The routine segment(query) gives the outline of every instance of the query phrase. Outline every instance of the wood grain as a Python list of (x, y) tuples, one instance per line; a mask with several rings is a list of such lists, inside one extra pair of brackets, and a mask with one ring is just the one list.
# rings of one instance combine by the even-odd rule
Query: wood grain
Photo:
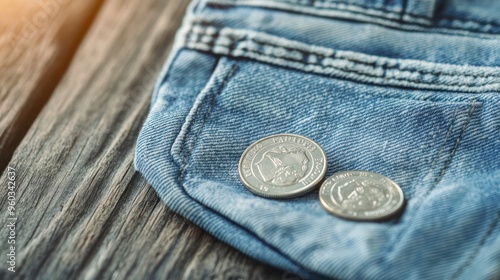
[(16, 1), (0, 0), (0, 148), (0, 170), (4, 169), (15, 149), (52, 93), (65, 72), (79, 44), (101, 4), (101, 0), (74, 1), (68, 0), (50, 0)]
[[(154, 191), (134, 169), (132, 164), (134, 147), (140, 127), (146, 116), (154, 83), (185, 10), (188, 1), (178, 0), (108, 0), (101, 9), (93, 25), (78, 50), (68, 71), (21, 142), (8, 165), (16, 169), (17, 235), (16, 241), (17, 265), (15, 275), (2, 268), (0, 279), (211, 279), (280, 279), (287, 274), (252, 259), (229, 247), (169, 210), (159, 199)], [(0, 209), (7, 209), (6, 173), (1, 178)], [(8, 242), (0, 242), (0, 252), (8, 252)], [(0, 236), (7, 236), (10, 230), (2, 225)]]

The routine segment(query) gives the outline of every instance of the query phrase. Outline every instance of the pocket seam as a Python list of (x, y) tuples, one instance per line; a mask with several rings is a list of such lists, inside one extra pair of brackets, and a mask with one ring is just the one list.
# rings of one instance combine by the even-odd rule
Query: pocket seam
[[(185, 123), (177, 137), (171, 151), (174, 158), (178, 157), (180, 158), (179, 163), (180, 170), (178, 180), (182, 182), (193, 151), (195, 147), (198, 137), (202, 130), (204, 125), (216, 103), (217, 97), (224, 89), (227, 83), (236, 71), (238, 67), (237, 61), (227, 61), (224, 59), (219, 59), (218, 64), (212, 73), (212, 77), (204, 89), (196, 99), (190, 112), (186, 118)], [(224, 73), (219, 72), (224, 63), (229, 63), (231, 64), (229, 69), (223, 69)], [(222, 77), (217, 77), (218, 73), (222, 73)], [(197, 125), (200, 127), (193, 127)]]
[(206, 23), (194, 23), (189, 29), (184, 39), (184, 45), (189, 48), (232, 57), (242, 57), (272, 64), (325, 75), (337, 78), (345, 78), (365, 83), (426, 89), (457, 91), (476, 93), (481, 92), (500, 91), (500, 83), (494, 79), (500, 76), (500, 68), (496, 67), (467, 66), (436, 63), (406, 59), (394, 59), (347, 51), (342, 51), (306, 44), (267, 34), (248, 30), (225, 28), (217, 28)]
[[(450, 68), (465, 67), (460, 65), (437, 63), (420, 61), (409, 59), (396, 59), (364, 54), (350, 51), (335, 50), (317, 46), (310, 45), (312, 50), (305, 50), (299, 47), (290, 47), (285, 43), (280, 44), (269, 40), (260, 40), (258, 36), (271, 37), (278, 37), (260, 32), (253, 32), (246, 30), (238, 30), (230, 28), (213, 29), (210, 23), (201, 21), (195, 22), (189, 32), (194, 34), (211, 37), (215, 41), (219, 38), (233, 40), (231, 43), (237, 43), (236, 40), (243, 38), (254, 42), (263, 46), (268, 46), (282, 48), (289, 52), (298, 51), (306, 55), (315, 55), (324, 59), (329, 58), (337, 60), (342, 60), (372, 67), (378, 66), (384, 69), (394, 69), (403, 72), (416, 73), (424, 75), (433, 75), (437, 76), (441, 75), (450, 76), (468, 76), (476, 78), (500, 77), (500, 71), (496, 67), (474, 66), (468, 66), (471, 68), (487, 68), (496, 72), (485, 74), (481, 73), (477, 74), (470, 74), (462, 72), (450, 70)], [(402, 62), (413, 62), (431, 64), (426, 70), (419, 70), (417, 67), (410, 65), (401, 66)], [(445, 66), (448, 67), (440, 71), (436, 70), (434, 66)], [(288, 59), (299, 61), (303, 61), (304, 59), (291, 56)], [(205, 37), (199, 41), (203, 43), (209, 38)], [(218, 43), (222, 45), (232, 45), (228, 43)], [(366, 61), (358, 57), (362, 57), (370, 61)], [(286, 39), (281, 39), (284, 41), (293, 41)], [(308, 64), (316, 64), (309, 61)], [(266, 55), (270, 54), (261, 53)]]
[[(467, 115), (465, 119), (462, 123), (458, 135), (448, 140), (448, 138), (452, 132), (458, 118), (459, 114), (455, 114), (446, 133), (445, 140), (438, 150), (434, 160), (432, 160), (429, 169), (418, 181), (422, 184), (428, 185), (424, 193), (416, 197), (411, 195), (412, 199), (417, 199), (420, 201), (424, 201), (439, 183), (444, 176), (452, 161), (461, 141), (465, 135), (465, 132), (474, 114), (476, 108), (482, 105), (480, 102), (473, 100), (467, 111)], [(393, 242), (389, 244), (384, 251), (388, 253), (384, 255), (386, 256), (390, 255), (395, 249), (400, 242), (397, 241), (405, 239), (402, 237), (408, 232), (409, 228), (408, 226), (402, 228), (396, 236)], [(422, 207), (419, 204), (409, 215), (408, 220), (411, 221), (418, 213)], [(447, 142), (455, 143), (449, 152), (441, 158), (440, 155), (446, 147)], [(434, 164), (439, 164), (438, 173), (433, 174)], [(427, 176), (430, 176), (428, 184), (425, 181)]]

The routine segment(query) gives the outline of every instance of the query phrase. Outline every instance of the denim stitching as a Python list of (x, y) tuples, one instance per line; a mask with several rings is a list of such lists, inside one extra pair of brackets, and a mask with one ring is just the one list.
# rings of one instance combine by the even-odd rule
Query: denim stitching
[[(467, 113), (467, 117), (462, 126), (459, 134), (455, 141), (455, 145), (454, 146), (448, 155), (446, 160), (439, 174), (436, 178), (432, 179), (431, 184), (427, 189), (423, 195), (419, 196), (419, 200), (424, 200), (439, 183), (443, 177), (449, 166), (462, 139), (463, 139), (465, 131), (472, 117), (474, 110), (476, 107), (476, 101), (474, 100), (471, 105)], [(431, 164), (429, 170), (419, 181), (423, 181), (425, 177), (432, 173), (435, 165), (440, 159), (440, 155), (444, 148), (450, 136), (456, 121), (458, 114), (454, 113), (454, 116), (446, 133), (445, 138), (439, 149), (437, 154), (435, 158)], [(404, 239), (401, 237), (404, 236), (410, 227), (403, 227), (397, 235), (395, 239), (396, 241)], [(392, 251), (396, 248), (398, 242), (393, 242), (386, 248), (387, 252), (383, 257), (389, 256)], [(407, 219), (411, 221), (417, 213), (420, 208), (419, 204), (410, 215), (411, 216)]]
[[(228, 28), (223, 28), (212, 34), (205, 32), (204, 28), (208, 26), (199, 25), (195, 25), (193, 29), (189, 32), (196, 34), (213, 37), (211, 43), (194, 41), (197, 43), (203, 43), (211, 46), (212, 47), (216, 45), (215, 41), (219, 38), (225, 38), (231, 40), (231, 46), (227, 49), (234, 49), (236, 43), (248, 40), (264, 46), (271, 46), (283, 48), (290, 52), (297, 51), (306, 56), (313, 55), (325, 58), (332, 58), (340, 60), (345, 60), (376, 68), (378, 61), (384, 60), (388, 61), (392, 60), (395, 61), (398, 59), (392, 59), (368, 55), (364, 55), (375, 60), (376, 61), (372, 63), (360, 60), (355, 57), (339, 57), (338, 51), (330, 49), (331, 55), (327, 56), (319, 52), (315, 52), (310, 50), (302, 50), (284, 45), (280, 45), (267, 41), (261, 41), (261, 39), (257, 37), (253, 37), (249, 38), (248, 35), (253, 34), (261, 34), (261, 36), (274, 37), (274, 36), (256, 32), (244, 30), (236, 30)], [(422, 74), (454, 76), (460, 76), (483, 77), (487, 78), (495, 76), (496, 77), (500, 77), (500, 68), (494, 70), (498, 73), (480, 74), (471, 74), (455, 71), (456, 72), (450, 71), (451, 74), (446, 73), (429, 68), (428, 70), (419, 70), (416, 68), (410, 68), (413, 66), (405, 66), (409, 69), (400, 68), (399, 62), (393, 63), (396, 64), (392, 66), (387, 62), (382, 62), (379, 66), (385, 69), (396, 69), (400, 71), (415, 72)], [(365, 54), (343, 51), (347, 53), (353, 53), (350, 55), (363, 55)], [(303, 59), (295, 59), (295, 61), (302, 62), (305, 60)], [(237, 34), (238, 32), (245, 33), (245, 35)], [(472, 66), (471, 68), (478, 67), (476, 66)], [(220, 34), (222, 33), (230, 33), (228, 34)], [(292, 60), (294, 58), (288, 58)]]
[[(440, 172), (438, 177), (433, 180), (433, 184), (427, 189), (423, 196), (423, 198), (427, 197), (434, 188), (441, 180), (444, 176), (448, 168), (449, 167), (457, 149), (460, 143), (463, 138), (465, 131), (469, 124), (473, 114), (474, 110), (476, 107), (476, 101), (474, 100), (471, 105), (467, 113), (467, 117), (463, 124), (462, 123), (461, 129), (453, 147), (444, 163), (443, 167)], [(439, 155), (445, 146), (446, 142), (450, 135), (453, 127), (455, 126), (455, 122), (457, 118), (458, 114), (455, 114), (449, 129), (448, 130), (442, 145), (440, 149), (436, 158), (431, 165), (429, 172), (431, 172), (435, 164), (439, 159)]]
[[(396, 21), (427, 25), (431, 25), (431, 19), (425, 16), (409, 13), (405, 11), (405, 8), (398, 12), (379, 8), (364, 7), (360, 5), (352, 3), (348, 4), (339, 3), (328, 3), (331, 1), (321, 1), (315, 0), (315, 2), (323, 2), (323, 4), (303, 5), (301, 6), (308, 6), (312, 8), (319, 9), (323, 9), (328, 10), (328, 9), (362, 14), (367, 16)], [(339, 7), (339, 5), (345, 5), (347, 9)], [(353, 7), (356, 7), (361, 10), (359, 11), (352, 9)], [(282, 2), (290, 2), (286, 0)]]
[(493, 221), (488, 228), (488, 229), (486, 233), (481, 240), (479, 244), (463, 265), (452, 275), (451, 279), (456, 279), (464, 272), (466, 268), (470, 266), (474, 260), (479, 254), (479, 251), (485, 246), (486, 242), (493, 232), (494, 229), (497, 225), (500, 220), (500, 212), (497, 212), (496, 218)]
[[(349, 73), (359, 74), (359, 75), (377, 78), (386, 78), (386, 74), (379, 76), (354, 70), (350, 70), (339, 68), (332, 66), (324, 66), (317, 64), (313, 64), (314, 66), (318, 66), (323, 68), (326, 69), (333, 69), (343, 71)], [(392, 79), (402, 81), (407, 81), (412, 83), (425, 84), (432, 84), (430, 83), (429, 83), (401, 78), (397, 77), (393, 77), (389, 79)], [(446, 85), (457, 85), (469, 87), (475, 87), (478, 85), (471, 85), (461, 84), (457, 82), (455, 83), (446, 83)], [(436, 76), (449, 76), (456, 77), (461, 75), (453, 75), (439, 74)], [(249, 51), (247, 53), (251, 54), (264, 55), (261, 53)], [(398, 71), (411, 73), (415, 73), (418, 71), (402, 71), (400, 70)], [(385, 70), (389, 70), (387, 68), (381, 67), (381, 69)], [(273, 57), (276, 58), (278, 57)], [(341, 60), (343, 59), (338, 59)]]
[[(298, 2), (291, 0), (268, 1), (277, 4), (282, 4), (294, 6), (308, 7), (321, 10), (330, 10), (345, 11), (345, 12), (361, 14), (369, 16), (391, 20), (396, 20), (396, 21), (404, 15), (411, 18), (416, 18), (415, 21), (422, 20), (429, 22), (429, 18), (423, 16), (410, 13), (401, 14), (402, 10), (392, 10), (385, 8), (375, 8), (353, 3), (349, 3), (333, 1), (317, 0), (311, 0), (311, 4)], [(219, 0), (209, 0), (208, 4), (247, 5), (254, 5), (259, 6), (258, 1)]]
[(449, 167), (457, 149), (463, 137), (465, 130), (468, 126), (472, 117), (474, 111), (476, 107), (476, 102), (474, 99), (469, 110), (468, 115), (466, 120), (462, 126), (461, 130), (453, 148), (451, 151), (449, 156), (446, 162), (444, 167), (441, 171), (440, 176), (436, 179), (436, 184), (439, 183), (444, 176), (446, 172)]
[[(448, 73), (441, 72), (427, 68), (420, 70), (415, 69), (411, 70), (401, 68), (401, 62), (397, 60), (365, 55), (360, 53), (345, 52), (339, 56), (339, 52), (335, 50), (312, 46), (308, 46), (309, 50), (305, 50), (304, 46), (292, 48), (289, 46), (285, 48), (286, 44), (279, 45), (268, 41), (261, 43), (257, 36), (281, 40), (285, 39), (261, 33), (245, 30), (235, 30), (227, 28), (208, 32), (199, 26), (193, 26), (192, 30), (188, 33), (185, 43), (187, 47), (204, 51), (209, 51), (216, 54), (228, 55), (236, 57), (245, 57), (281, 65), (285, 62), (297, 63), (301, 65), (285, 65), (290, 67), (312, 72), (334, 76), (342, 76), (342, 73), (353, 74), (353, 78), (367, 82), (362, 78), (370, 78), (379, 79), (373, 83), (407, 86), (429, 85), (425, 88), (450, 89), (464, 91), (478, 92), (482, 90), (499, 91), (500, 83), (493, 81), (476, 81), (480, 78), (493, 78), (500, 74), (500, 69), (489, 67), (478, 67), (474, 70), (485, 68), (490, 72), (487, 76), (457, 72), (462, 69), (447, 69)], [(450, 77), (455, 78), (472, 77), (471, 81), (438, 81), (432, 82), (418, 80), (406, 77), (399, 77), (398, 74), (410, 75), (415, 74), (424, 74), (431, 77), (426, 78), (437, 79), (441, 77)], [(332, 62), (348, 61), (353, 64), (342, 67), (327, 65), (323, 65), (316, 62), (307, 62), (306, 59), (312, 57), (326, 57), (321, 61), (328, 64), (328, 58)], [(282, 48), (288, 52), (279, 56), (263, 52), (260, 48), (265, 48), (266, 46)], [(246, 46), (242, 47), (236, 43), (248, 42), (258, 46), (258, 52), (249, 51)], [(374, 61), (373, 63), (361, 63), (349, 55), (362, 55)], [(355, 69), (358, 64), (372, 68), (362, 71)], [(451, 65), (441, 65), (436, 63), (431, 66), (462, 67)], [(387, 70), (395, 70), (391, 77), (387, 77)], [(384, 71), (379, 75), (371, 74), (370, 71)], [(321, 49), (321, 51), (331, 53), (327, 56), (319, 51), (310, 49)], [(216, 39), (224, 39), (230, 42), (223, 44)], [(329, 70), (339, 71), (341, 74), (328, 72)], [(191, 34), (195, 34), (198, 38), (192, 38)], [(293, 57), (294, 54), (301, 57), (297, 58)], [(411, 83), (410, 85), (399, 82)], [(289, 41), (293, 44), (298, 42)], [(476, 67), (472, 65), (469, 69)]]
[[(309, 5), (301, 3), (295, 3), (291, 1), (287, 0), (277, 1), (279, 2), (288, 3), (303, 6), (315, 8), (320, 9), (332, 9), (336, 10), (362, 14), (391, 20), (396, 20), (401, 18), (405, 14), (400, 11), (398, 12), (385, 9), (375, 9), (357, 4), (353, 3), (346, 3), (326, 1), (315, 0)], [(422, 16), (418, 17), (427, 20), (427, 18)], [(346, 8), (339, 7), (339, 5), (345, 6)], [(411, 15), (412, 18), (414, 16), (410, 14), (405, 15)]]
[[(424, 181), (425, 177), (429, 176), (432, 172), (439, 160), (442, 156), (441, 155), (445, 148), (445, 147), (449, 140), (454, 127), (455, 127), (458, 115), (458, 108), (454, 110), (452, 119), (451, 120), (447, 130), (444, 138), (436, 154), (429, 167), (429, 170), (420, 177), (416, 182), (420, 182)], [(413, 189), (410, 198), (413, 197), (414, 193), (415, 193), (415, 189)], [(430, 191), (427, 191), (424, 196), (425, 197), (429, 192)], [(398, 235), (400, 236), (405, 232), (402, 232)], [(398, 236), (397, 240), (401, 239)]]
[[(210, 104), (206, 107), (206, 111), (201, 120), (195, 120), (192, 122), (200, 121), (201, 126), (195, 133), (193, 137), (193, 143), (191, 147), (189, 147), (185, 156), (185, 161), (181, 167), (181, 171), (178, 179), (181, 183), (184, 177), (187, 165), (192, 155), (192, 151), (194, 150), (196, 141), (203, 127), (205, 122), (208, 118), (214, 106), (215, 106), (218, 95), (222, 92), (226, 85), (228, 81), (236, 71), (238, 66), (236, 61), (234, 64), (225, 76), (218, 88), (216, 93), (211, 97)], [(197, 116), (199, 112), (204, 106), (200, 106), (194, 114)], [(192, 124), (190, 127), (190, 131), (194, 130)], [(183, 146), (187, 145), (184, 138)], [(185, 132), (188, 133), (190, 132)]]
[[(455, 85), (463, 87), (467, 87), (474, 88), (486, 85), (496, 85), (499, 83), (492, 83), (490, 84), (486, 83), (483, 85), (473, 85), (461, 84), (458, 82), (452, 82), (444, 84), (436, 83), (429, 83), (421, 81), (416, 81), (398, 77), (387, 78), (385, 75), (379, 76), (374, 75), (353, 70), (350, 70), (333, 67), (318, 65), (314, 65), (324, 69), (325, 70), (337, 70), (342, 72), (355, 74), (361, 76), (385, 79), (389, 81), (392, 80), (400, 81), (409, 82), (413, 84), (432, 85), (454, 86)], [(277, 58), (260, 53), (246, 51), (248, 52), (244, 52), (248, 54), (253, 54), (266, 56), (270, 58)], [(417, 73), (414, 71), (400, 71), (402, 72), (413, 73)], [(226, 53), (221, 53), (214, 51), (215, 53), (220, 54), (224, 54)], [(459, 75), (446, 75), (449, 76), (454, 76), (458, 77)], [(239, 56), (233, 54), (234, 58)], [(439, 76), (444, 76), (444, 74), (440, 74)], [(189, 47), (193, 47), (191, 44)], [(404, 84), (399, 86), (405, 86)], [(277, 59), (282, 59), (281, 57)], [(382, 68), (386, 70), (388, 69)], [(325, 73), (320, 73), (323, 74)]]
[[(312, 3), (319, 2), (321, 2), (331, 4), (339, 4), (347, 6), (352, 6), (359, 7), (366, 10), (370, 10), (381, 11), (387, 13), (400, 14), (402, 11), (402, 9), (392, 8), (386, 7), (374, 8), (376, 7), (361, 4), (352, 2), (339, 1), (325, 0), (312, 0)], [(289, 2), (293, 2), (293, 0), (282, 0), (280, 1)], [(425, 16), (417, 15), (419, 17), (423, 17)], [(414, 14), (408, 13), (412, 15)]]
[(500, 22), (498, 21), (492, 20), (490, 21), (486, 20), (474, 19), (464, 19), (449, 17), (442, 17), (439, 19), (448, 20), (452, 22), (459, 22), (463, 24), (474, 23), (472, 24), (485, 25), (490, 25), (494, 27), (500, 27)]
[[(263, 41), (258, 38), (246, 38), (242, 36), (234, 36), (230, 34), (226, 35), (221, 35), (219, 31), (213, 34), (205, 33), (200, 33), (195, 30), (189, 32), (205, 36), (209, 36), (213, 39), (211, 43), (204, 43), (211, 47), (215, 47), (217, 38), (226, 38), (231, 40), (231, 46), (227, 49), (232, 49), (236, 48), (236, 43), (245, 41), (246, 40), (250, 40), (265, 47), (267, 45), (284, 49), (290, 52), (296, 51), (300, 52), (305, 56), (315, 55), (321, 58), (332, 58), (340, 60), (344, 60), (372, 67), (377, 69), (377, 61), (382, 60), (382, 57), (378, 57), (376, 62), (367, 62), (354, 57), (340, 57), (338, 52), (332, 50), (331, 56), (327, 56), (318, 52), (298, 50), (284, 45), (280, 45), (267, 41)], [(387, 69), (396, 69), (400, 71), (404, 71), (413, 73), (415, 72), (423, 75), (448, 76), (458, 76), (462, 77), (465, 76), (486, 78), (495, 77), (500, 77), (500, 69), (498, 73), (492, 73), (487, 75), (483, 74), (472, 74), (457, 72), (450, 74), (437, 71), (431, 68), (427, 70), (420, 70), (416, 68), (411, 68), (415, 66), (406, 66), (404, 69), (399, 66), (399, 62), (392, 66), (385, 62), (384, 62), (379, 65), (380, 68)], [(303, 62), (305, 59), (299, 59), (289, 58), (298, 62)], [(195, 26), (203, 29), (203, 25)], [(316, 63), (316, 65), (321, 66), (321, 64)], [(315, 63), (306, 63), (310, 65)]]
[[(426, 173), (429, 173), (434, 167), (436, 163), (440, 157), (440, 155), (444, 148), (450, 136), (454, 126), (457, 119), (458, 113), (457, 114), (458, 109), (455, 109), (453, 115), (453, 117), (448, 128), (442, 143), (435, 158), (432, 162), (430, 166), (430, 170)], [(420, 181), (426, 176), (424, 175), (425, 176), (421, 178)]]

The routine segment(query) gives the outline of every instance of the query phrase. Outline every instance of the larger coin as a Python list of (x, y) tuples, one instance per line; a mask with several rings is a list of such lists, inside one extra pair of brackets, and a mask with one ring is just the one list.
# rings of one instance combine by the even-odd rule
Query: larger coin
[(238, 168), (241, 181), (249, 191), (260, 196), (271, 198), (285, 198), (296, 197), (312, 190), (324, 177), (326, 172), (327, 164), (326, 156), (322, 148), (312, 140), (303, 136), (291, 134), (278, 134), (261, 139), (249, 146), (243, 153), (240, 159)]
[(344, 218), (356, 220), (378, 220), (387, 218), (398, 212), (403, 207), (404, 198), (402, 190), (395, 182), (384, 176), (376, 173), (365, 171), (342, 171), (334, 174), (325, 180), (321, 186), (319, 194), (321, 203), (327, 210), (333, 214)]

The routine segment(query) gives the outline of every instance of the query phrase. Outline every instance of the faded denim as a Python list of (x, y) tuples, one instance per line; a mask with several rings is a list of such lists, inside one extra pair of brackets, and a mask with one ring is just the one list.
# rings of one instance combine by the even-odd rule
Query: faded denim
[[(353, 0), (344, 1), (324, 0), (209, 0), (193, 2), (177, 37), (175, 46), (158, 80), (149, 113), (138, 139), (135, 165), (169, 207), (225, 242), (250, 256), (308, 279), (324, 278), (347, 279), (500, 279), (500, 57), (500, 1), (416, 0), (399, 1)], [(328, 157), (328, 175), (340, 170), (368, 170), (385, 175), (401, 185), (407, 204), (400, 215), (383, 222), (360, 222), (343, 220), (327, 213), (320, 205), (317, 190), (298, 198), (282, 200), (261, 198), (247, 191), (238, 178), (237, 163), (244, 149), (258, 139), (277, 133), (300, 134), (312, 139), (323, 147)]]

